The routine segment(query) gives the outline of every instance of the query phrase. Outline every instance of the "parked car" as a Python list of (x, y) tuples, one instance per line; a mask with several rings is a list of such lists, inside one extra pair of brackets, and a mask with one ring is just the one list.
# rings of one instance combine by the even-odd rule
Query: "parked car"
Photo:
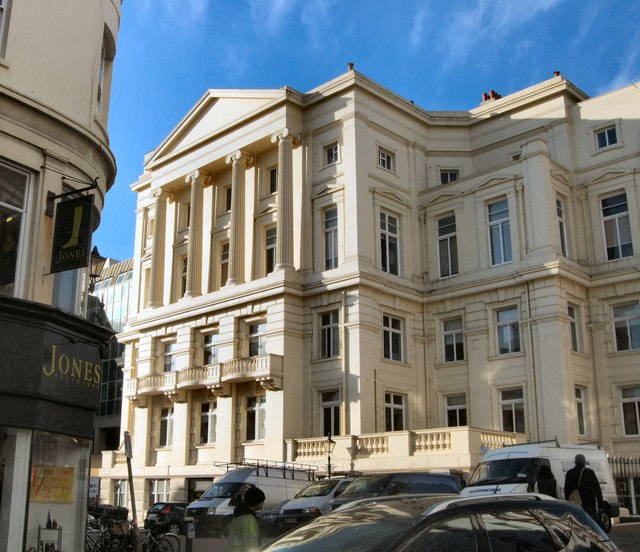
[(208, 537), (219, 535), (228, 536), (228, 527), (232, 520), (237, 500), (241, 498), (248, 487), (257, 486), (266, 494), (264, 508), (269, 509), (274, 505), (283, 500), (291, 498), (316, 478), (313, 469), (302, 469), (295, 466), (280, 463), (248, 465), (230, 470), (215, 480), (213, 485), (208, 489), (197, 499), (188, 505), (186, 515), (194, 518), (196, 537)]
[(144, 522), (144, 527), (154, 533), (164, 533), (168, 532), (176, 534), (184, 533), (184, 519), (185, 513), (188, 503), (182, 502), (157, 502), (148, 509)]
[(278, 528), (280, 532), (287, 531), (299, 525), (328, 512), (330, 503), (341, 494), (346, 489), (353, 479), (352, 477), (342, 477), (323, 479), (312, 483), (295, 495), (295, 497), (288, 501), (281, 507), (277, 522)]
[(619, 517), (619, 507), (614, 480), (611, 471), (607, 454), (603, 449), (593, 445), (573, 445), (561, 444), (556, 440), (547, 442), (512, 445), (488, 451), (476, 467), (466, 488), (462, 491), (463, 495), (473, 496), (485, 494), (501, 494), (530, 492), (534, 489), (539, 468), (544, 465), (550, 467), (557, 481), (557, 498), (564, 497), (564, 483), (567, 470), (573, 467), (576, 454), (583, 454), (587, 459), (587, 464), (594, 472), (600, 484), (603, 496), (603, 508), (599, 513), (601, 525), (607, 532), (611, 532), (611, 518)]
[(455, 475), (412, 472), (384, 473), (363, 475), (355, 478), (347, 487), (341, 495), (330, 503), (330, 510), (333, 510), (346, 503), (363, 498), (403, 494), (458, 494), (462, 491), (460, 481)]
[(281, 509), (288, 501), (286, 499), (267, 509), (262, 509), (256, 512), (256, 515), (260, 530), (260, 535), (263, 537), (273, 537), (277, 536), (283, 532), (280, 527), (279, 520)]
[(581, 551), (620, 552), (607, 535), (580, 507), (572, 503), (532, 494), (522, 495), (463, 497), (456, 495), (409, 495), (378, 497), (350, 503), (289, 532), (261, 548), (265, 552), (300, 549), (306, 552), (324, 552), (330, 550), (342, 550), (352, 552), (420, 552), (467, 551), (471, 550), (508, 552), (521, 550), (577, 552)]

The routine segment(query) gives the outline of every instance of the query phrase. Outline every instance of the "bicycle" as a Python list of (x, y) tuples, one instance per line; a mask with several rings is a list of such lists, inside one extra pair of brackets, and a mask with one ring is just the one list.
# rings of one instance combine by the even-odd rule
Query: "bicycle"
[[(131, 521), (130, 522), (114, 523), (113, 531), (110, 535), (105, 533), (96, 543), (92, 552), (132, 552), (134, 548), (132, 525)], [(172, 533), (156, 536), (149, 531), (141, 528), (139, 532), (140, 543), (142, 552), (180, 552), (180, 542), (178, 536)]]

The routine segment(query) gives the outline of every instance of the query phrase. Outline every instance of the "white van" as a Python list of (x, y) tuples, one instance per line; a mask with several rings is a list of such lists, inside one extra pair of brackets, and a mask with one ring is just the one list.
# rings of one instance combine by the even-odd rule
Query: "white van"
[(280, 510), (278, 522), (281, 530), (287, 530), (328, 512), (330, 503), (341, 494), (353, 479), (352, 477), (341, 477), (339, 478), (333, 478), (323, 479), (310, 484), (293, 498), (284, 504)]
[(557, 497), (564, 500), (564, 484), (566, 472), (575, 466), (575, 455), (584, 454), (588, 467), (594, 471), (601, 486), (604, 502), (604, 510), (601, 521), (605, 530), (610, 530), (611, 518), (619, 517), (619, 506), (614, 483), (605, 451), (594, 445), (580, 445), (560, 444), (556, 441), (514, 445), (488, 451), (474, 470), (467, 485), (461, 493), (465, 496), (476, 496), (486, 494), (509, 494), (531, 492), (535, 490), (536, 476), (539, 467), (544, 464), (549, 465), (557, 482)]
[(265, 493), (264, 509), (268, 509), (275, 504), (291, 498), (315, 480), (315, 467), (271, 462), (257, 461), (257, 464), (223, 464), (228, 467), (241, 465), (245, 466), (228, 471), (218, 478), (214, 482), (201, 496), (187, 507), (184, 517), (192, 517), (195, 522), (196, 536), (228, 535), (228, 527), (233, 518), (237, 497), (243, 495), (247, 488), (255, 485)]

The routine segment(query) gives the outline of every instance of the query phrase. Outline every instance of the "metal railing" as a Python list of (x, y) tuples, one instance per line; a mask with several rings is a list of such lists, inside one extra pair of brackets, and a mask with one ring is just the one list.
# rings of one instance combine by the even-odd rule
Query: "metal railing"
[(609, 462), (616, 488), (616, 492), (620, 507), (628, 508), (630, 515), (638, 515), (640, 510), (640, 458), (624, 457), (621, 456), (617, 457), (610, 457)]

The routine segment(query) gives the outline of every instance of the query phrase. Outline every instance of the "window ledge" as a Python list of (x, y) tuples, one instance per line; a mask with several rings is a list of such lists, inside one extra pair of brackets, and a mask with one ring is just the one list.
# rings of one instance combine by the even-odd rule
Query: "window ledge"
[(464, 366), (468, 366), (468, 361), (466, 360), (456, 360), (458, 361), (442, 362), (436, 363), (434, 367), (437, 369), (444, 369), (452, 367)]
[(489, 355), (488, 360), (498, 360), (510, 358), (521, 357), (525, 357), (525, 353), (524, 351), (521, 351), (517, 352), (501, 354), (493, 354)]

